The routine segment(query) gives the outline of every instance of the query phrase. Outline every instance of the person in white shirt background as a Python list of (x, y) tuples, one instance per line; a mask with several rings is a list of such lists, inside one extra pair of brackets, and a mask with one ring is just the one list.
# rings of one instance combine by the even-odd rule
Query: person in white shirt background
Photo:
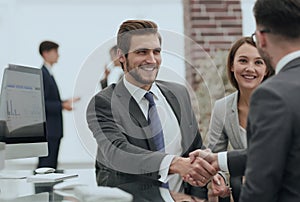
[(114, 45), (109, 51), (112, 63), (113, 64), (108, 66), (110, 67), (106, 67), (105, 70), (104, 77), (100, 82), (102, 89), (114, 83), (117, 83), (119, 80), (123, 75), (124, 74), (120, 63), (117, 56), (117, 45)]

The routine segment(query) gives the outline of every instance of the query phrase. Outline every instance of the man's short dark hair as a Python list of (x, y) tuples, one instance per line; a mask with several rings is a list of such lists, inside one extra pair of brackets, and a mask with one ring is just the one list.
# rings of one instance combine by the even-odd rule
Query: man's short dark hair
[(125, 55), (127, 55), (129, 50), (130, 46), (131, 39), (133, 35), (140, 35), (153, 34), (157, 34), (160, 43), (161, 45), (161, 37), (159, 33), (158, 34), (157, 24), (151, 21), (147, 20), (127, 20), (121, 24), (118, 33), (117, 40), (117, 44), (118, 48), (122, 50)]
[(50, 41), (45, 41), (41, 42), (41, 43), (39, 47), (39, 52), (42, 57), (43, 55), (41, 54), (45, 51), (49, 51), (53, 49), (58, 49), (59, 45), (57, 43)]
[(288, 39), (294, 39), (300, 37), (300, 0), (257, 0), (253, 9), (254, 15), (256, 20), (256, 24), (261, 26), (265, 29), (267, 29), (273, 34), (277, 34)]

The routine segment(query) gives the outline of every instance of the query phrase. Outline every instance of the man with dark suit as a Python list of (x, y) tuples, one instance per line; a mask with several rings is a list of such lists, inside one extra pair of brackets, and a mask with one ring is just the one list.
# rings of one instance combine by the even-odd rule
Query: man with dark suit
[[(192, 110), (189, 95), (185, 87), (174, 83), (155, 80), (161, 63), (161, 37), (157, 30), (157, 26), (154, 22), (143, 20), (129, 20), (122, 23), (119, 29), (117, 39), (119, 60), (126, 75), (116, 84), (112, 84), (97, 94), (91, 101), (87, 110), (87, 119), (89, 127), (98, 143), (96, 170), (97, 184), (103, 186), (123, 186), (131, 183), (145, 181), (166, 187), (173, 191), (178, 191), (203, 197), (203, 190), (182, 182), (181, 178), (189, 171), (200, 173), (203, 187), (216, 171), (212, 166), (203, 159), (199, 159), (192, 165), (188, 157), (189, 152), (202, 147), (202, 142), (195, 117)], [(153, 128), (157, 126), (161, 126), (156, 132)], [(153, 100), (148, 99), (149, 93)], [(163, 140), (157, 145), (158, 139)]]
[[(256, 19), (256, 30), (253, 37), (257, 44), (257, 47), (264, 60), (270, 64), (276, 70), (276, 75), (264, 82), (253, 94), (251, 99), (247, 130), (248, 142), (248, 151), (244, 151), (228, 153), (228, 167), (231, 174), (241, 174), (246, 164), (246, 181), (241, 193), (239, 202), (248, 202), (252, 201), (261, 202), (300, 202), (300, 196), (300, 121), (300, 84), (299, 80), (300, 74), (300, 0), (257, 0), (254, 7), (254, 15)], [(215, 155), (208, 155), (207, 159), (217, 167), (218, 161), (220, 166), (223, 157)]]
[(39, 47), (39, 52), (42, 57), (44, 61), (42, 68), (44, 92), (45, 105), (46, 117), (47, 135), (48, 145), (48, 157), (39, 157), (38, 167), (51, 167), (56, 169), (60, 143), (61, 139), (63, 136), (63, 125), (62, 110), (64, 109), (70, 111), (72, 110), (72, 103), (80, 98), (69, 99), (64, 101), (61, 100), (59, 91), (55, 80), (52, 73), (52, 67), (58, 60), (59, 55), (58, 50), (59, 45), (57, 43), (50, 41), (43, 41)]

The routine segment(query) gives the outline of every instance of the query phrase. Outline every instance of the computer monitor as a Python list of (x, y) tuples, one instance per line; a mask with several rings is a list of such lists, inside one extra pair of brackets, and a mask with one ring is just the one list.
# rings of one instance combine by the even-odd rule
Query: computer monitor
[(48, 150), (46, 136), (46, 124), (42, 73), (40, 69), (19, 65), (10, 64), (4, 71), (2, 83), (0, 103), (0, 142), (6, 142), (5, 151), (5, 159), (11, 159), (35, 157), (44, 156), (48, 156)]

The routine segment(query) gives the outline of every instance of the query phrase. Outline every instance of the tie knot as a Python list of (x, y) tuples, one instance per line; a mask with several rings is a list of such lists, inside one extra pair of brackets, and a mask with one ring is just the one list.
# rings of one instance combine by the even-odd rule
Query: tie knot
[(144, 96), (149, 102), (150, 106), (156, 105), (155, 104), (152, 92), (147, 92)]

